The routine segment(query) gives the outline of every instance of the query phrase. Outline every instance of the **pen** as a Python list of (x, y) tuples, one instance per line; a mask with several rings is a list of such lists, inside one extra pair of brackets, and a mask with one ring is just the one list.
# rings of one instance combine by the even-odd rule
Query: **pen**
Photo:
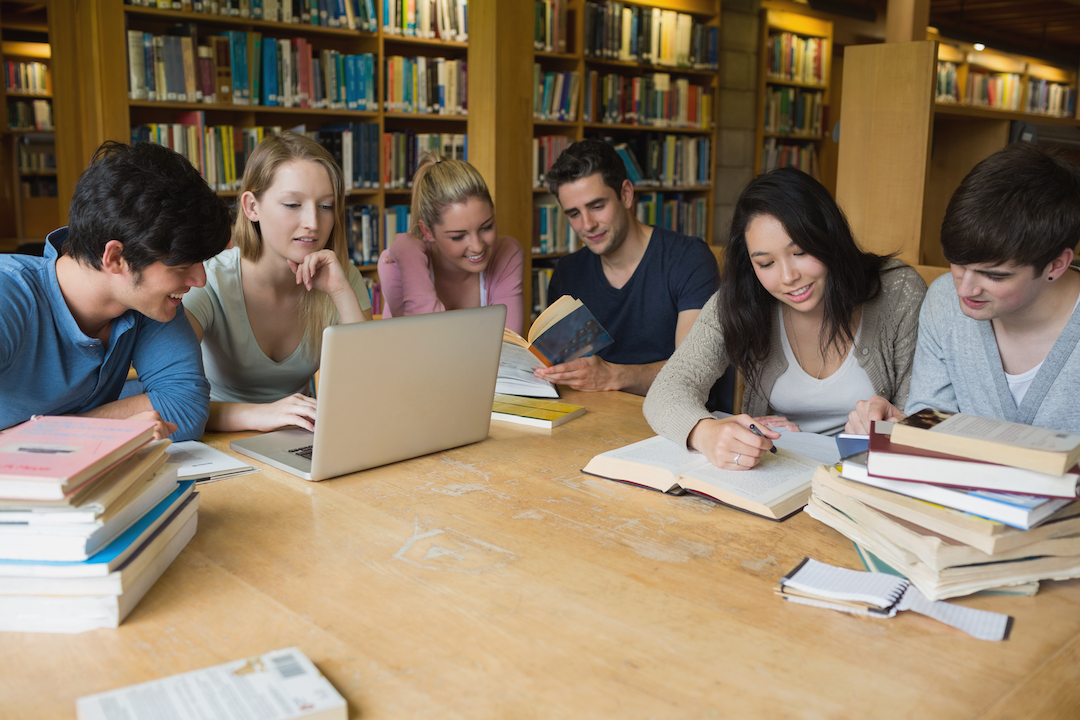
[[(755, 424), (750, 424), (750, 430), (760, 437), (765, 438), (761, 431), (757, 428)], [(778, 453), (775, 445), (770, 448), (770, 452), (774, 454)]]

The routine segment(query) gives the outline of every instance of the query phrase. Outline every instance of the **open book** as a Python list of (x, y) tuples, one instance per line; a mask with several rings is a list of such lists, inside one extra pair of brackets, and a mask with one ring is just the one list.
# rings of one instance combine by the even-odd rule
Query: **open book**
[(509, 329), (504, 330), (502, 351), (495, 393), (542, 397), (558, 397), (558, 393), (550, 382), (535, 377), (532, 372), (540, 366), (549, 367), (593, 354), (613, 343), (611, 337), (582, 302), (569, 296), (562, 296), (541, 313), (533, 323), (526, 339)]
[(781, 520), (801, 509), (809, 499), (811, 479), (819, 462), (780, 448), (776, 454), (766, 453), (751, 471), (726, 471), (711, 465), (704, 455), (688, 450), (676, 443), (659, 436), (655, 437), (595, 456), (583, 469), (585, 473), (655, 489), (670, 494), (690, 492), (708, 497), (742, 510), (775, 520)]

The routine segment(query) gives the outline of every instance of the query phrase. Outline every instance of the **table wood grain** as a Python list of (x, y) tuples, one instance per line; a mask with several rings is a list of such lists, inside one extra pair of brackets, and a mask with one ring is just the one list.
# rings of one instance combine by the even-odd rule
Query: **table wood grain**
[[(348, 700), (351, 718), (1021, 718), (1074, 718), (1080, 714), (1080, 582), (1047, 582), (1034, 598), (980, 595), (957, 602), (1015, 616), (1011, 640), (990, 644), (910, 612), (884, 621), (784, 603), (772, 594), (778, 579), (805, 556), (860, 569), (851, 542), (803, 513), (777, 524), (696, 497), (674, 497), (580, 474), (591, 456), (652, 435), (640, 412), (641, 398), (619, 393), (579, 394), (567, 391), (566, 401), (588, 406), (586, 415), (551, 431), (494, 422), (487, 441), (315, 484), (273, 469), (202, 486), (197, 536), (119, 628), (72, 635), (0, 634), (0, 718), (73, 718), (76, 697), (294, 645), (300, 647)], [(232, 435), (209, 435), (203, 440), (225, 450)]]

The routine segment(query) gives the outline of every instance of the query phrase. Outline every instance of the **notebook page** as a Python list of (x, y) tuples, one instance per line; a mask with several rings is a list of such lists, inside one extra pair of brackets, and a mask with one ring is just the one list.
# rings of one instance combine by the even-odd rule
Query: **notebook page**
[(931, 601), (912, 584), (898, 603), (901, 610), (911, 610), (958, 629), (978, 639), (992, 641), (999, 641), (1007, 638), (1010, 616), (1002, 614), (970, 608), (941, 601)]
[(791, 586), (804, 592), (816, 595), (824, 599), (853, 600), (869, 603), (885, 609), (893, 605), (901, 598), (909, 584), (907, 579), (895, 576), (836, 567), (807, 558), (797, 569), (781, 580), (782, 585)]

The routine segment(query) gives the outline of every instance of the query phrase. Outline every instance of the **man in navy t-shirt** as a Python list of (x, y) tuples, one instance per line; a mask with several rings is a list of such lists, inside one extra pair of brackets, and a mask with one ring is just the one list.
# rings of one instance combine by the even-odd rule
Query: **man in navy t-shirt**
[(657, 373), (689, 331), (701, 308), (718, 287), (718, 267), (715, 257), (704, 241), (640, 223), (633, 214), (634, 192), (621, 159), (611, 145), (595, 138), (576, 142), (563, 152), (546, 176), (551, 192), (555, 195), (585, 247), (559, 261), (549, 285), (549, 297), (569, 295), (584, 303), (614, 339), (614, 343), (595, 355), (535, 371), (539, 377), (584, 391), (623, 390), (645, 395)]

